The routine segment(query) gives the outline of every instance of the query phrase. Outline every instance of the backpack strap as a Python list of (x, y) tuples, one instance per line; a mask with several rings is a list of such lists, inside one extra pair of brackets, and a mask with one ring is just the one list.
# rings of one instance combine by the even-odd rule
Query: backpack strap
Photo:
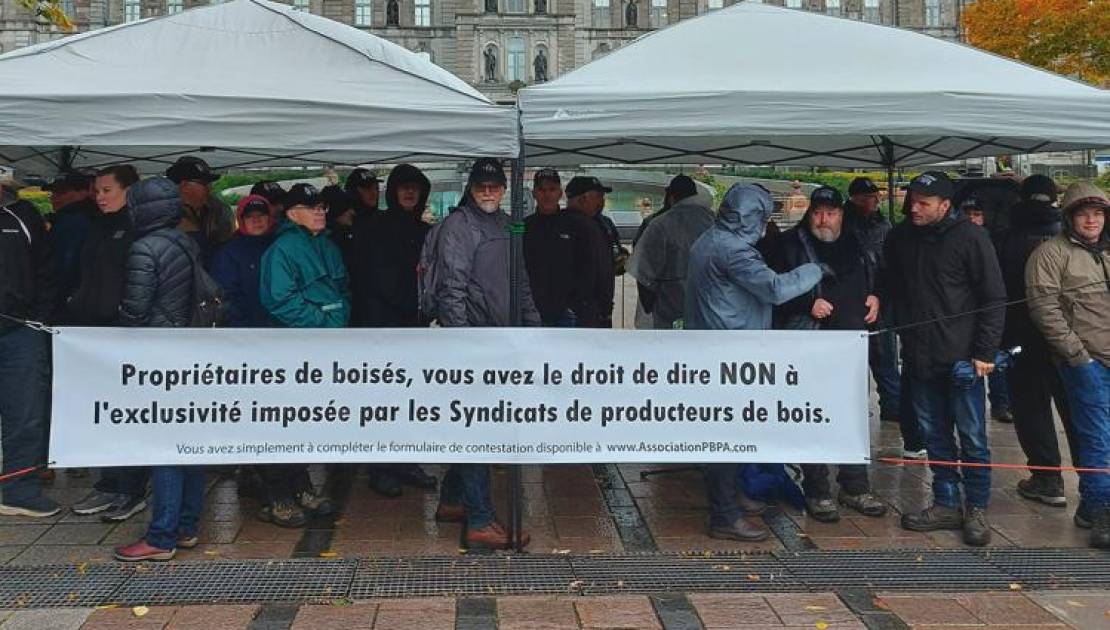
[(29, 245), (33, 245), (33, 242), (31, 234), (25, 222), (14, 212), (8, 207), (4, 205), (3, 210), (13, 217), (19, 225)]

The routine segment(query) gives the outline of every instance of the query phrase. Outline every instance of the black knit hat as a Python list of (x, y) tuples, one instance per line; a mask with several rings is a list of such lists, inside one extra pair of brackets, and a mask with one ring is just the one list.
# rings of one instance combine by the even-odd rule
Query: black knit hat
[(1021, 182), (1021, 197), (1026, 200), (1034, 201), (1038, 201), (1051, 204), (1057, 201), (1058, 197), (1058, 190), (1056, 184), (1050, 177), (1040, 174), (1035, 174), (1027, 177)]

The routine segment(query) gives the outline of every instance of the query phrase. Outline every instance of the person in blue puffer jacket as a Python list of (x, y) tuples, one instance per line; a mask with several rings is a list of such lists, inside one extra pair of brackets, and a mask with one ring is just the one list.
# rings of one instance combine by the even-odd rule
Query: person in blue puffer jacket
[(274, 222), (270, 214), (270, 203), (261, 195), (249, 195), (239, 202), (237, 209), (238, 234), (217, 253), (213, 263), (212, 276), (223, 289), (230, 305), (227, 326), (237, 328), (275, 327), (275, 322), (261, 303), (259, 285), (261, 260), (266, 250), (272, 243)]

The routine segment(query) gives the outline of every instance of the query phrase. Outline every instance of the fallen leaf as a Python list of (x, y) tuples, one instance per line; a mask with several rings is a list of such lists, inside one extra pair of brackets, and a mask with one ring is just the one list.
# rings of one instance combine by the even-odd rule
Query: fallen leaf
[(886, 602), (879, 598), (873, 598), (872, 602), (873, 606), (877, 609), (884, 610), (890, 610), (889, 606)]
[(570, 582), (567, 589), (571, 591), (576, 590), (580, 590), (584, 586), (584, 582), (581, 580), (575, 580)]
[(804, 607), (805, 610), (810, 611), (825, 611), (827, 607), (814, 605), (809, 605)]
[(916, 562), (923, 562), (923, 555), (919, 555), (915, 558)]
[(713, 570), (720, 571), (731, 571), (731, 566), (727, 564), (720, 564), (718, 565), (714, 565), (710, 568)]
[(756, 574), (747, 574), (747, 579), (751, 581), (760, 581), (760, 576)]
[(205, 552), (204, 550), (204, 555), (213, 556), (218, 556), (219, 552), (218, 551), (210, 550), (206, 550)]
[(108, 610), (117, 608), (119, 604), (106, 604), (100, 605), (95, 606), (95, 609), (100, 610)]
[(142, 617), (146, 615), (150, 612), (149, 608), (145, 606), (134, 606), (132, 610), (133, 615), (137, 617)]
[(1078, 601), (1072, 600), (1067, 600), (1066, 603), (1071, 606), (1076, 607), (1085, 607), (1085, 604), (1082, 603)]
[(1009, 585), (1009, 589), (1013, 591), (1018, 591), (1022, 590), (1022, 585), (1019, 583), (1010, 583)]
[(326, 558), (333, 558), (338, 557), (339, 553), (332, 551), (319, 552), (319, 557)]
[(815, 623), (815, 627), (819, 630), (825, 630), (829, 627), (828, 623), (821, 621), (819, 621)]
[(88, 563), (86, 562), (82, 563), (76, 567), (78, 572), (82, 575), (86, 575), (88, 567)]
[(332, 605), (338, 607), (345, 607), (353, 605), (353, 601), (347, 598), (341, 598), (331, 601)]
[(626, 583), (622, 580), (618, 580), (615, 585), (619, 588), (623, 588), (625, 584)]

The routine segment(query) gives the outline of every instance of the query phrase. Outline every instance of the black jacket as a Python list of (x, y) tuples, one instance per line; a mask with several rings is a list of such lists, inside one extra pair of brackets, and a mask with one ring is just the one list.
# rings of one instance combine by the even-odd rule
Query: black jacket
[[(780, 236), (773, 258), (768, 260), (768, 265), (778, 273), (785, 273), (808, 263), (825, 263), (834, 270), (836, 276), (824, 279), (808, 292), (775, 308), (773, 313), (775, 329), (862, 330), (866, 328), (865, 318), (867, 313), (865, 303), (872, 286), (872, 271), (865, 252), (854, 232), (844, 229), (835, 243), (824, 243), (813, 237), (807, 228), (808, 221), (803, 221)], [(822, 320), (815, 320), (811, 314), (814, 301), (820, 297), (833, 305), (833, 314)]]
[(75, 325), (96, 326), (116, 325), (125, 281), (127, 260), (133, 240), (130, 209), (125, 208), (117, 212), (97, 215), (93, 219), (81, 250), (80, 263), (80, 279), (75, 291), (69, 298), (66, 305), (67, 320)]
[[(1022, 201), (1012, 207), (1009, 212), (1010, 227), (999, 234), (995, 240), (1008, 303), (1026, 298), (1025, 272), (1026, 264), (1031, 254), (1038, 246), (1060, 233), (1062, 229), (1062, 215), (1058, 209), (1046, 203), (1035, 201)], [(1048, 346), (1042, 334), (1032, 322), (1027, 303), (1008, 305), (1002, 341), (1003, 346), (1007, 348), (1018, 345), (1041, 356), (1048, 355)]]
[[(402, 163), (392, 170), (388, 179), (385, 194), (387, 206), (385, 210), (363, 215), (355, 224), (354, 251), (349, 265), (352, 287), (352, 324), (357, 327), (413, 327), (421, 325), (417, 300), (417, 268), (425, 238), (431, 227), (421, 219), (431, 188), (430, 181), (415, 167)], [(421, 194), (415, 210), (405, 211), (397, 201), (397, 188), (406, 183), (415, 183), (420, 186)]]
[[(15, 201), (0, 209), (0, 313), (22, 319), (49, 322), (54, 311), (57, 298), (57, 290), (52, 249), (43, 218), (33, 206), (24, 201)], [(0, 318), (0, 334), (19, 324)]]
[(578, 289), (578, 295), (572, 308), (575, 312), (578, 320), (577, 326), (581, 328), (612, 328), (612, 319), (614, 295), (614, 264), (613, 251), (607, 232), (600, 221), (568, 208), (562, 212), (569, 224), (582, 242), (578, 249), (579, 255), (576, 262)]
[(996, 254), (987, 232), (964, 218), (951, 215), (933, 225), (918, 227), (906, 221), (894, 228), (886, 239), (883, 256), (885, 267), (880, 275), (879, 298), (890, 303), (893, 318), (889, 325), (904, 326), (993, 306), (985, 311), (901, 330), (905, 368), (918, 379), (947, 375), (956, 361), (974, 359), (992, 363), (1000, 343), (1005, 314), (1000, 306), (1005, 300), (1005, 292)]
[(120, 323), (126, 326), (149, 327), (178, 327), (188, 325), (192, 310), (193, 284), (193, 271), (190, 253), (195, 257), (199, 256), (199, 249), (193, 240), (175, 228), (181, 219), (182, 208), (177, 186), (167, 179), (158, 176), (137, 183), (128, 190), (128, 205), (132, 210), (133, 231), (135, 240), (130, 249), (126, 267), (126, 278), (120, 308)]
[[(59, 298), (63, 301), (76, 291), (81, 275), (81, 253), (92, 222), (100, 214), (94, 199), (85, 199), (65, 206), (52, 215), (50, 236), (53, 246), (58, 280)], [(58, 303), (64, 309), (58, 313), (58, 319), (65, 320), (64, 303)]]
[(533, 298), (545, 326), (554, 326), (567, 310), (573, 311), (580, 327), (593, 326), (597, 319), (597, 303), (593, 298), (598, 295), (596, 286), (599, 280), (598, 249), (590, 245), (598, 242), (588, 233), (582, 233), (586, 226), (566, 210), (550, 215), (533, 214), (525, 219), (524, 256)]

